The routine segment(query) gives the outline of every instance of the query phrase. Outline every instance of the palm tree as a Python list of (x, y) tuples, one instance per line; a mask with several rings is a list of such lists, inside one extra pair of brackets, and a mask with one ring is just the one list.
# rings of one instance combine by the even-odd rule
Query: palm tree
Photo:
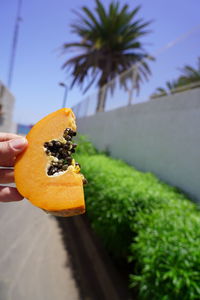
[(188, 65), (184, 66), (181, 70), (182, 75), (179, 78), (178, 82), (179, 86), (180, 86), (200, 81), (200, 57), (198, 57), (197, 64), (197, 68), (194, 68)]
[(158, 98), (162, 96), (166, 96), (172, 94), (175, 89), (176, 89), (178, 84), (178, 80), (173, 80), (175, 81), (167, 81), (165, 85), (165, 87), (160, 87), (156, 88), (156, 91), (152, 94), (150, 98), (153, 99)]
[[(162, 87), (157, 88), (155, 92), (151, 96), (152, 99), (161, 97), (162, 96), (168, 95), (181, 91), (186, 90), (200, 86), (200, 62), (200, 58), (199, 56), (197, 64), (197, 68), (194, 68), (188, 65), (186, 65), (181, 69), (180, 70), (182, 74), (176, 80), (169, 82), (171, 81), (166, 81), (166, 87), (162, 88)], [(191, 85), (194, 83), (196, 85)], [(195, 83), (199, 83), (199, 84), (197, 84)]]
[[(65, 53), (69, 53), (70, 49), (78, 50), (79, 54), (66, 60), (62, 67), (71, 72), (72, 78), (71, 87), (78, 83), (82, 88), (87, 78), (89, 80), (84, 90), (85, 93), (95, 81), (99, 88), (97, 111), (104, 110), (105, 104), (105, 92), (102, 98), (102, 87), (119, 74), (123, 72), (138, 62), (143, 62), (150, 57), (143, 47), (143, 45), (139, 39), (150, 32), (146, 29), (151, 22), (145, 22), (140, 18), (135, 18), (140, 8), (138, 5), (134, 10), (129, 10), (129, 6), (125, 5), (120, 8), (120, 2), (112, 1), (107, 9), (103, 6), (100, 0), (96, 0), (95, 13), (85, 6), (83, 6), (81, 12), (75, 12), (78, 17), (77, 21), (71, 25), (73, 31), (79, 38), (78, 42), (65, 43), (62, 48)], [(147, 63), (141, 63), (139, 70), (138, 83), (143, 77), (146, 78), (151, 73)], [(121, 83), (124, 84), (123, 80)]]

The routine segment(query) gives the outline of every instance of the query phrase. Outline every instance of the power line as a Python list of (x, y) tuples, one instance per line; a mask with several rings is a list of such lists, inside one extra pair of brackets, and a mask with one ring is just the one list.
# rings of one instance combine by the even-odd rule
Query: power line
[(200, 24), (198, 24), (198, 25), (192, 28), (191, 30), (187, 31), (173, 40), (169, 42), (163, 47), (158, 49), (154, 54), (155, 58), (156, 57), (163, 53), (170, 48), (174, 47), (177, 43), (178, 44), (183, 41), (187, 39), (194, 34), (200, 30)]
[(16, 19), (15, 24), (13, 38), (11, 49), (10, 61), (9, 63), (8, 80), (7, 84), (10, 90), (11, 86), (11, 85), (13, 77), (13, 72), (15, 60), (16, 55), (17, 41), (18, 43), (19, 28), (21, 20), (22, 20), (21, 15), (22, 0), (18, 0), (17, 11)]
[[(198, 26), (193, 27), (188, 31), (187, 31), (180, 35), (176, 38), (157, 50), (156, 52), (151, 55), (149, 55), (144, 59), (152, 58), (152, 57), (156, 58), (160, 55), (164, 53), (169, 49), (172, 48), (183, 41), (188, 39), (189, 37), (193, 35), (200, 30), (200, 24), (196, 25)], [(128, 69), (123, 72), (119, 74), (114, 78), (107, 83), (106, 85), (112, 84), (116, 79), (126, 75), (127, 74), (133, 70), (133, 71), (138, 69), (139, 66), (142, 65), (143, 60), (138, 62)]]

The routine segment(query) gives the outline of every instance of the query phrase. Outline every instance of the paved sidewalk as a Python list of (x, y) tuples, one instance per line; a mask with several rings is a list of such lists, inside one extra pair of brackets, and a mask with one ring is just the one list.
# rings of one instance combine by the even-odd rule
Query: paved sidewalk
[(46, 214), (41, 210), (33, 206), (26, 200), (19, 203), (1, 203), (0, 206), (0, 300), (80, 300), (78, 290), (75, 282), (73, 278), (69, 262), (69, 258), (63, 245), (59, 229), (56, 220), (52, 217)]

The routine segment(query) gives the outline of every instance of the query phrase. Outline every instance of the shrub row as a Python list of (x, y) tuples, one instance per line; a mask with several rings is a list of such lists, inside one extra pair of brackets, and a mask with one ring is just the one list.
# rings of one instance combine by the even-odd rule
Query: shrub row
[(76, 158), (81, 164), (82, 170), (89, 183), (85, 188), (85, 193), (88, 216), (94, 229), (101, 238), (105, 246), (112, 255), (119, 259), (123, 258), (133, 262), (133, 269), (130, 275), (130, 286), (138, 288), (139, 299), (169, 300), (174, 299), (200, 299), (200, 214), (195, 205), (177, 190), (161, 182), (153, 174), (140, 172), (121, 161), (97, 153), (90, 143), (83, 143)]

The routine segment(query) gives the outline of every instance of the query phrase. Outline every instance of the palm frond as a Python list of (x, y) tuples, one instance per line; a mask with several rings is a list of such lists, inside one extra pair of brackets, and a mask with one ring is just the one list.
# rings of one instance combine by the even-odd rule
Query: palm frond
[(96, 17), (94, 15), (88, 8), (84, 6), (85, 7), (82, 7), (83, 10), (91, 21), (94, 23), (97, 28), (100, 28), (100, 26), (99, 22), (98, 22)]
[(107, 20), (107, 15), (104, 7), (99, 0), (96, 0), (97, 5), (96, 9), (97, 13), (99, 16), (99, 18), (101, 22), (101, 24), (105, 23)]

